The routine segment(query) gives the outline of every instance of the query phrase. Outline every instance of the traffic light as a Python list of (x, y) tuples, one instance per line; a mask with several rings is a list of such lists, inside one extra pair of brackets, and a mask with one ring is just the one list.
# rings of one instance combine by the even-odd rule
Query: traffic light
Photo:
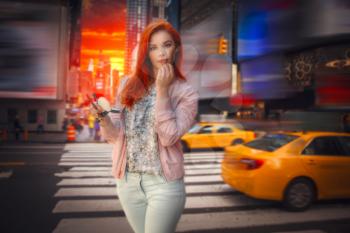
[(222, 35), (219, 39), (218, 52), (218, 54), (227, 54), (228, 47), (228, 43), (227, 39), (225, 39)]

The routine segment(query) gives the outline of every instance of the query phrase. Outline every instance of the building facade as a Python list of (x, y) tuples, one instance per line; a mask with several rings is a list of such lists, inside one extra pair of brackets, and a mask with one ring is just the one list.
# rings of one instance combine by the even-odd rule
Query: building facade
[(0, 7), (2, 11), (0, 18), (1, 24), (0, 28), (1, 34), (0, 43), (9, 45), (0, 49), (0, 58), (3, 62), (0, 67), (0, 128), (12, 131), (14, 126), (14, 119), (18, 118), (23, 129), (30, 130), (36, 130), (38, 125), (42, 124), (47, 131), (60, 131), (65, 114), (66, 75), (67, 76), (69, 56), (69, 6), (68, 1), (61, 1), (57, 0), (47, 1), (31, 0), (33, 1), (6, 1), (0, 3)]

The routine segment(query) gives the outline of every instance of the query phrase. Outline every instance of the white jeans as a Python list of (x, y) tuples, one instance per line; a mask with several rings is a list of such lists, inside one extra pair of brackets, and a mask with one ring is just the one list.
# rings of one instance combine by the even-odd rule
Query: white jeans
[(135, 233), (173, 233), (184, 209), (186, 198), (185, 187), (183, 178), (173, 181), (167, 182), (164, 177), (156, 175), (133, 173), (126, 172), (124, 177), (121, 179), (117, 179), (117, 192), (121, 205), (130, 224)]

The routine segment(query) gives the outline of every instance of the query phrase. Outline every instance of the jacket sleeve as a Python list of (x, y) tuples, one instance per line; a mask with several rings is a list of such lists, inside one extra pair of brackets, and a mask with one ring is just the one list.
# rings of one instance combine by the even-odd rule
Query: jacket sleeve
[[(121, 126), (120, 117), (121, 119), (121, 113), (116, 113), (110, 112), (105, 118), (105, 124), (101, 125), (101, 134), (104, 139), (110, 144), (114, 144), (117, 141), (119, 134)], [(125, 77), (124, 79), (122, 79), (117, 91), (116, 99), (116, 103), (113, 109), (121, 110), (120, 98), (120, 94), (124, 87), (127, 80)]]
[(182, 93), (178, 104), (174, 110), (171, 105), (170, 98), (162, 99), (157, 98), (156, 103), (156, 128), (161, 144), (165, 147), (170, 146), (176, 143), (190, 128), (193, 124), (198, 110), (198, 93), (189, 85)]

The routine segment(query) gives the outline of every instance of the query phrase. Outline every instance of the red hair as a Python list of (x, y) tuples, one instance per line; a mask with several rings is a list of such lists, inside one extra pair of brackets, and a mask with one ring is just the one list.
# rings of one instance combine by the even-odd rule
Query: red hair
[(174, 41), (177, 48), (177, 53), (175, 57), (175, 63), (174, 68), (175, 78), (185, 80), (185, 78), (180, 71), (182, 59), (183, 52), (182, 51), (181, 39), (179, 34), (172, 26), (172, 25), (164, 20), (159, 20), (149, 24), (144, 30), (141, 35), (137, 57), (136, 66), (134, 73), (130, 76), (128, 81), (121, 93), (121, 104), (129, 108), (130, 108), (148, 92), (149, 88), (155, 81), (155, 77), (151, 76), (153, 71), (151, 62), (149, 56), (149, 45), (152, 35), (156, 32), (163, 30), (168, 32), (171, 36)]

